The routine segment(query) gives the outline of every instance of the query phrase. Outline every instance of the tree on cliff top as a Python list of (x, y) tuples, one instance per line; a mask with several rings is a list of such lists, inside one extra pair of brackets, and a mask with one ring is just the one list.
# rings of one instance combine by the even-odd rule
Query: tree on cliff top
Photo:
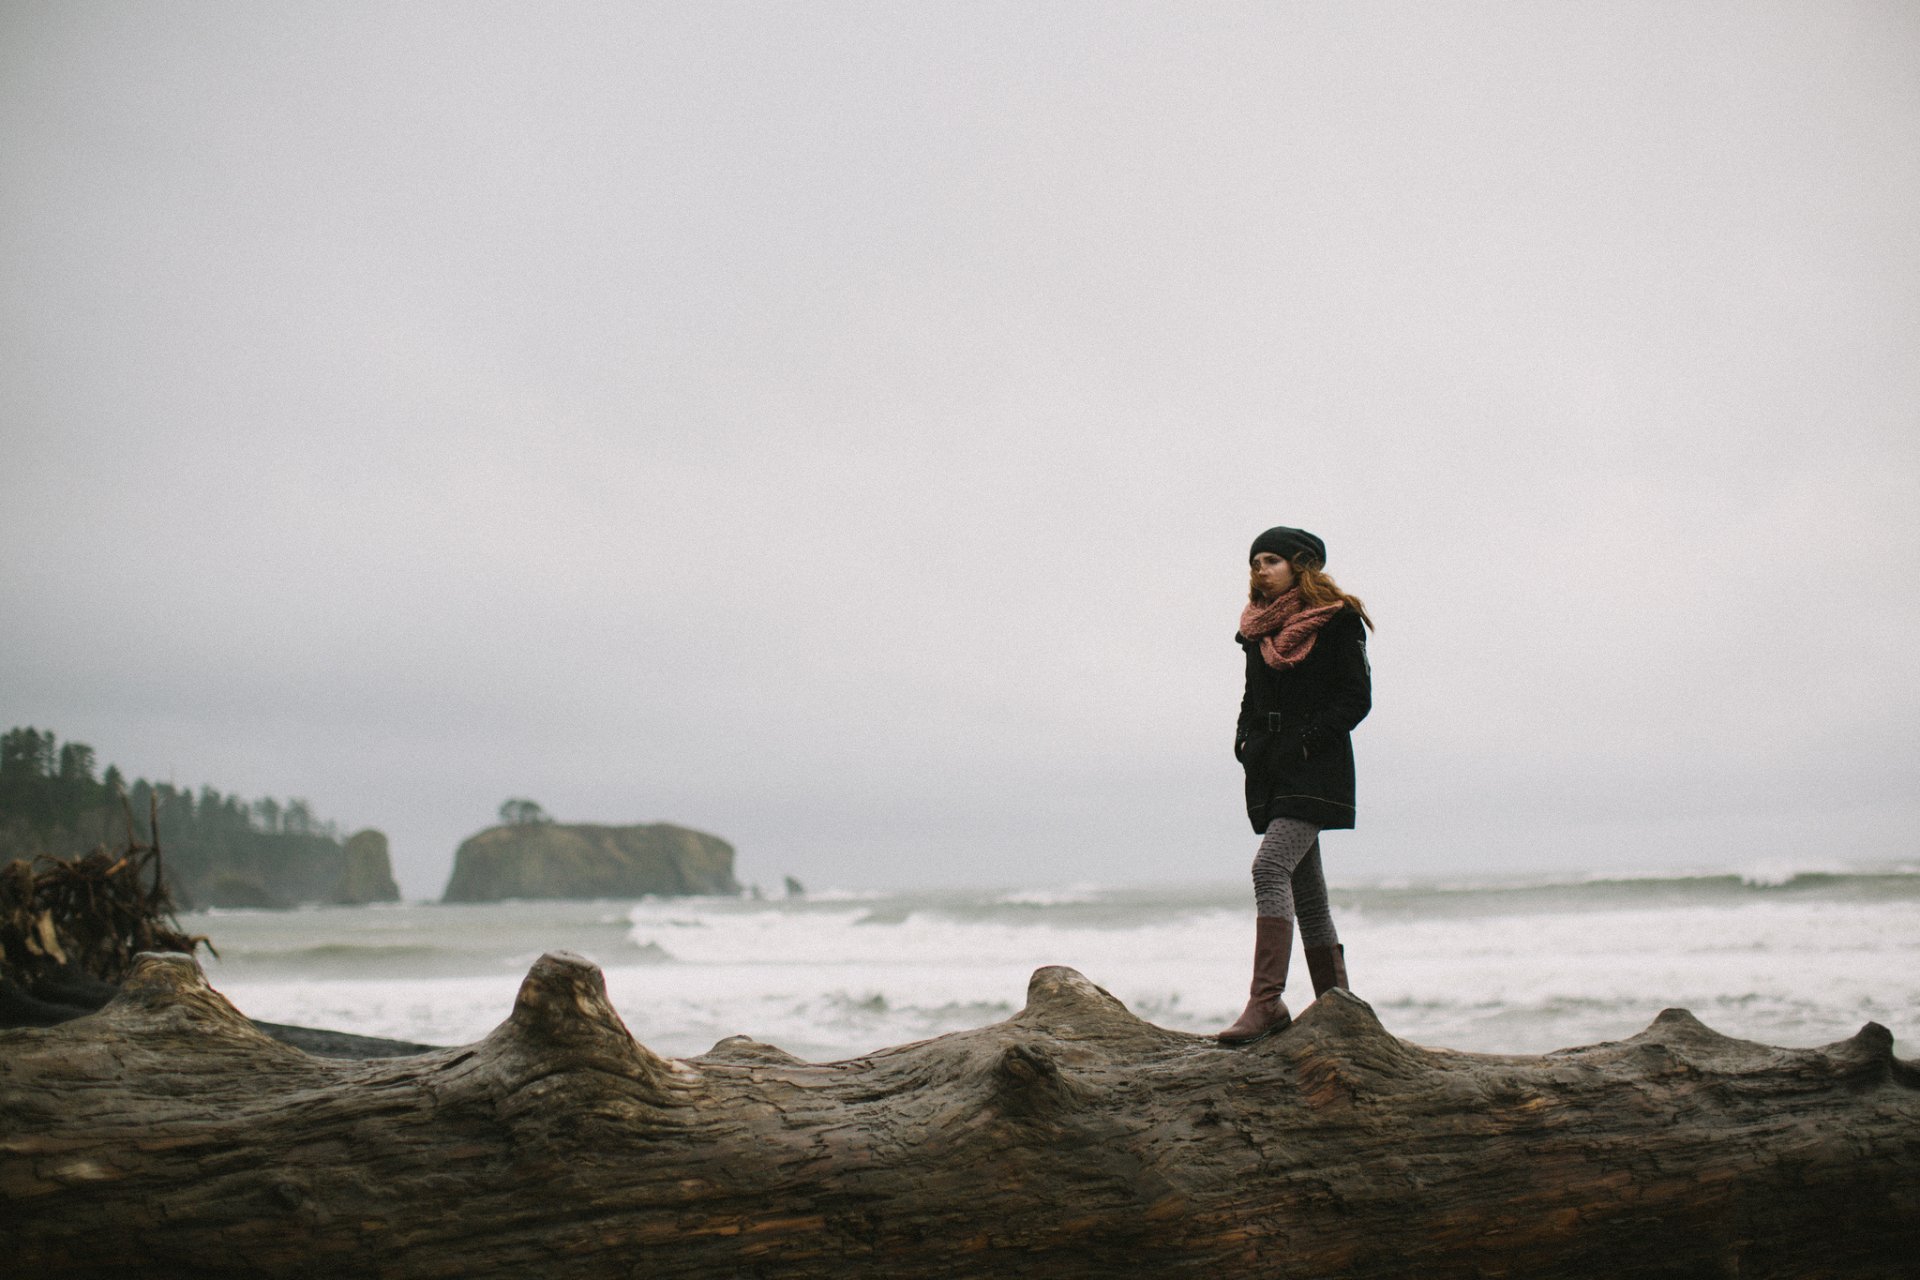
[(508, 825), (527, 825), (551, 822), (552, 819), (538, 803), (524, 798), (511, 798), (502, 803), (498, 812), (501, 821)]

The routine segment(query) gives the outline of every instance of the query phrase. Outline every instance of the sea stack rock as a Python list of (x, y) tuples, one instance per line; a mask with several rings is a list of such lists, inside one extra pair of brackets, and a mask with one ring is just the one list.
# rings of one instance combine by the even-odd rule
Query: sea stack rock
[(400, 893), (391, 871), (388, 840), (382, 831), (366, 829), (356, 833), (345, 842), (343, 868), (332, 893), (332, 901), (341, 904), (356, 904), (399, 901)]
[(492, 827), (464, 841), (457, 851), (453, 872), (442, 901), (475, 902), (508, 899), (574, 899), (740, 893), (740, 887), (733, 875), (734, 847), (717, 836), (669, 824), (621, 826), (532, 822)]

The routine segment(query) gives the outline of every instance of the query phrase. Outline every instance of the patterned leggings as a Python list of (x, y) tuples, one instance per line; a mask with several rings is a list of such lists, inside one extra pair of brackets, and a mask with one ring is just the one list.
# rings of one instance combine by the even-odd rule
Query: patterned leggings
[(1319, 827), (1313, 823), (1287, 818), (1271, 820), (1252, 866), (1258, 916), (1290, 919), (1296, 916), (1303, 946), (1333, 946), (1339, 941), (1330, 913), (1318, 841)]

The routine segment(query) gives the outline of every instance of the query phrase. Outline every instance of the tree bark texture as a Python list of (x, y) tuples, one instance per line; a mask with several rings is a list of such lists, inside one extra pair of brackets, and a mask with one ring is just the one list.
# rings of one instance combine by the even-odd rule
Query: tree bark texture
[(739, 1036), (694, 1059), (666, 1061), (635, 1042), (607, 1000), (599, 970), (562, 952), (535, 963), (506, 1022), (476, 1045), (358, 1063), (314, 1057), (262, 1034), (210, 987), (189, 956), (147, 955), (104, 1011), (59, 1026), (0, 1032), (0, 1242), (12, 1276), (729, 1277), (967, 1276), (1454, 1277), (1892, 1277), (1920, 1265), (1920, 1075), (1878, 1024), (1824, 1049), (1782, 1049), (1729, 1039), (1672, 1009), (1633, 1039), (1533, 1057), (1495, 1057), (1421, 1048), (1389, 1035), (1361, 999), (1330, 991), (1283, 1032), (1241, 1050), (1149, 1025), (1072, 969), (1037, 970), (1023, 1011), (1004, 1022), (835, 1063), (811, 1064)]

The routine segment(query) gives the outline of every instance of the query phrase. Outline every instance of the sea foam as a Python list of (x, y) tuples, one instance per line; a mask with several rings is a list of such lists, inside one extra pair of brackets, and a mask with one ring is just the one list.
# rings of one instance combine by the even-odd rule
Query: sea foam
[[(252, 1017), (431, 1043), (471, 1042), (505, 1019), (525, 968), (545, 950), (576, 950), (603, 967), (614, 1004), (641, 1042), (668, 1056), (696, 1055), (724, 1037), (744, 1033), (813, 1060), (842, 1058), (997, 1020), (1019, 1010), (1033, 969), (1058, 963), (1077, 969), (1152, 1022), (1204, 1034), (1230, 1022), (1246, 996), (1253, 932), (1251, 895), (1236, 885), (1070, 886), (775, 899), (721, 898), (332, 909), (301, 913), (221, 913), (189, 918), (189, 930), (211, 934), (223, 958), (207, 962), (212, 981)], [(1831, 871), (1796, 865), (1789, 875), (1751, 878), (1723, 871), (1658, 878), (1568, 878), (1337, 887), (1332, 895), (1353, 985), (1398, 1036), (1433, 1045), (1488, 1052), (1537, 1052), (1632, 1035), (1664, 1007), (1685, 1006), (1726, 1034), (1784, 1044), (1816, 1045), (1849, 1036), (1870, 1018), (1910, 1036), (1920, 1000), (1920, 875), (1894, 868)], [(1298, 958), (1288, 999), (1301, 1008), (1312, 996)]]

